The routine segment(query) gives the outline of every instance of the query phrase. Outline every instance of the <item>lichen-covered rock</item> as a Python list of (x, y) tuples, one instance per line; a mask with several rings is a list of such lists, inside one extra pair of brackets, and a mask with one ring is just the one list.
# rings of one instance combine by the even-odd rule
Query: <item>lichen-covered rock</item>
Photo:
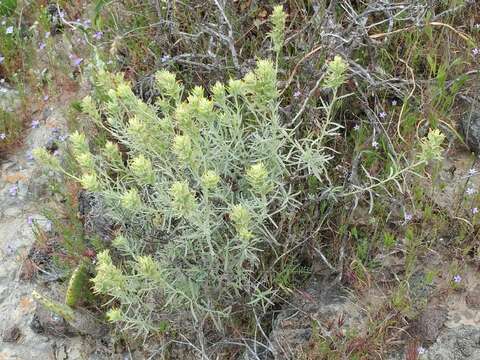
[(466, 303), (467, 307), (473, 310), (480, 310), (480, 284), (478, 284), (475, 288), (468, 291), (465, 298)]
[(439, 335), (447, 319), (447, 310), (439, 306), (428, 306), (420, 315), (416, 320), (413, 326), (415, 330), (415, 334), (421, 339), (423, 343), (430, 343), (435, 341)]
[(471, 360), (480, 359), (480, 328), (472, 326), (461, 326), (459, 327), (450, 329), (439, 337), (435, 343), (429, 348), (424, 356), (425, 360)]
[(20, 338), (22, 334), (18, 326), (13, 326), (10, 328), (5, 330), (2, 337), (3, 342), (17, 342)]
[(464, 137), (466, 143), (471, 151), (476, 153), (476, 155), (480, 153), (480, 112), (472, 112), (464, 117), (461, 122), (461, 127)]
[(15, 90), (4, 84), (3, 84), (1, 85), (0, 86), (0, 107), (3, 111), (12, 112), (17, 109), (20, 105), (20, 97), (19, 92)]
[[(440, 170), (437, 175), (434, 184), (429, 180), (422, 180), (424, 188), (432, 189), (425, 192), (437, 206), (445, 211), (452, 216), (457, 216), (462, 213), (467, 214), (472, 211), (467, 205), (469, 203), (462, 200), (467, 197), (466, 191), (469, 188), (477, 192), (480, 187), (480, 173), (475, 158), (471, 153), (464, 151), (453, 151), (452, 149), (442, 161)], [(435, 225), (444, 227), (445, 232), (449, 232), (453, 227), (447, 221), (444, 225), (440, 222)], [(468, 187), (466, 185), (468, 180)]]

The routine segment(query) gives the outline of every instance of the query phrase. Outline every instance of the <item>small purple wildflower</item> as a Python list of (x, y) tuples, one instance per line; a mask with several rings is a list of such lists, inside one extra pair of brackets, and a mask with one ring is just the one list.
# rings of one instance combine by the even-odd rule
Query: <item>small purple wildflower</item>
[(421, 346), (420, 345), (417, 349), (417, 353), (420, 355), (422, 355), (426, 353), (426, 349)]
[(39, 50), (41, 50), (45, 49), (46, 45), (46, 43), (42, 42), (39, 44)]
[(32, 153), (30, 152), (28, 152), (26, 157), (28, 161), (33, 161), (34, 159), (34, 157)]
[(9, 26), (9, 28), (8, 26), (5, 33), (8, 34), (12, 34), (14, 30), (13, 26)]
[(377, 141), (375, 140), (373, 141), (372, 142), (372, 146), (373, 148), (377, 149), (379, 145)]
[(453, 281), (457, 284), (459, 284), (462, 280), (462, 279), (461, 275), (458, 274), (453, 277)]
[(5, 140), (7, 136), (6, 135), (5, 133), (0, 133), (0, 140)]
[(103, 36), (103, 32), (102, 31), (98, 31), (93, 34), (93, 38), (96, 40), (100, 40)]
[(33, 216), (28, 216), (27, 220), (27, 224), (31, 226), (32, 225), (33, 225), (34, 220)]
[(168, 60), (169, 62), (170, 57), (171, 56), (167, 54), (167, 55), (162, 56), (161, 61), (163, 63), (167, 62)]
[(475, 47), (472, 51), (472, 55), (475, 56), (476, 56), (480, 54), (480, 49), (476, 48)]
[(64, 142), (68, 137), (68, 135), (60, 135), (58, 138), (58, 139), (60, 142)]
[(43, 98), (44, 101), (48, 101), (49, 99), (49, 95), (45, 95)]
[(391, 104), (392, 106), (396, 106), (398, 104), (397, 100), (392, 100)]
[(379, 117), (383, 119), (384, 118), (387, 116), (387, 113), (383, 111), (380, 113), (379, 112)]
[(475, 175), (477, 172), (478, 171), (474, 168), (470, 168), (468, 171), (469, 176)]
[(18, 191), (18, 187), (15, 185), (13, 186), (9, 189), (9, 192), (10, 196), (14, 197), (15, 196), (17, 195)]
[(405, 213), (404, 216), (405, 218), (405, 222), (408, 222), (412, 220), (413, 219), (413, 215), (409, 213)]
[(53, 156), (57, 156), (60, 155), (60, 151), (59, 150), (55, 150), (53, 153)]
[(31, 128), (34, 129), (39, 127), (40, 126), (40, 122), (37, 120), (33, 120), (31, 123)]
[(294, 92), (293, 97), (295, 98), (299, 98), (301, 95), (302, 94), (301, 91), (298, 90)]
[(355, 124), (355, 127), (354, 125), (353, 130), (358, 131), (360, 128), (361, 127), (357, 124)]
[(70, 59), (72, 59), (72, 64), (76, 67), (77, 67), (82, 63), (84, 59), (76, 56), (74, 56)]
[(46, 39), (50, 37), (51, 33), (50, 35), (50, 32), (47, 31), (45, 34), (45, 37)]
[(91, 24), (91, 20), (88, 19), (83, 22), (83, 26), (86, 28), (89, 28)]
[(479, 211), (477, 207), (475, 207), (471, 209), (472, 213), (473, 215), (474, 213), (474, 215), (478, 213)]

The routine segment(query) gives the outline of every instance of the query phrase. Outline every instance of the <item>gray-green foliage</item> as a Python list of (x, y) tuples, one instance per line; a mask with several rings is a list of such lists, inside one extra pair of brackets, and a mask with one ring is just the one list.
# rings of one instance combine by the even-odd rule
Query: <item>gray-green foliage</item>
[[(174, 313), (189, 309), (194, 319), (199, 320), (208, 315), (219, 324), (222, 317), (227, 317), (235, 304), (266, 307), (274, 293), (268, 280), (259, 270), (272, 255), (275, 259), (283, 249), (273, 233), (281, 213), (288, 214), (296, 205), (295, 197), (286, 181), (312, 165), (303, 161), (305, 148), (312, 150), (311, 140), (292, 142), (289, 131), (281, 125), (278, 112), (278, 96), (275, 67), (269, 60), (259, 60), (255, 70), (240, 80), (231, 80), (227, 85), (217, 84), (210, 90), (212, 97), (206, 97), (202, 88), (194, 88), (185, 101), (181, 101), (184, 90), (171, 73), (161, 72), (157, 73), (157, 85), (162, 95), (153, 108), (137, 99), (126, 84), (120, 82), (116, 88), (108, 92), (109, 100), (100, 111), (107, 113), (107, 129), (114, 138), (128, 149), (128, 159), (124, 164), (116, 144), (107, 142), (102, 156), (94, 156), (87, 149), (85, 138), (79, 134), (72, 136), (72, 150), (83, 172), (81, 179), (84, 188), (101, 194), (110, 209), (109, 215), (122, 227), (122, 234), (112, 242), (116, 249), (127, 259), (122, 268), (115, 266), (108, 252), (100, 254), (95, 281), (95, 291), (115, 297), (122, 306), (109, 314), (112, 319), (148, 330), (155, 327), (155, 313)], [(84, 107), (95, 119), (98, 106), (88, 97), (84, 102)], [(102, 88), (111, 83), (109, 74), (99, 73)], [(322, 144), (314, 144), (314, 154), (322, 155)], [(322, 174), (320, 166), (312, 172)]]
[[(327, 104), (325, 126), (318, 139), (293, 139), (293, 131), (283, 125), (279, 115), (279, 96), (276, 67), (271, 60), (258, 60), (255, 69), (240, 80), (232, 79), (226, 85), (218, 83), (206, 92), (202, 87), (195, 87), (188, 94), (172, 73), (160, 70), (156, 76), (156, 85), (161, 96), (154, 105), (146, 105), (134, 95), (129, 85), (121, 77), (98, 69), (95, 78), (98, 96), (84, 98), (83, 108), (90, 118), (106, 130), (115, 141), (107, 142), (100, 154), (91, 154), (85, 135), (76, 133), (71, 136), (71, 151), (81, 170), (78, 179), (84, 188), (100, 195), (121, 232), (113, 242), (114, 250), (98, 254), (97, 273), (93, 280), (95, 292), (110, 296), (116, 305), (107, 313), (110, 320), (140, 332), (154, 331), (164, 324), (163, 320), (172, 320), (188, 312), (195, 323), (209, 317), (219, 328), (234, 309), (243, 311), (254, 308), (267, 309), (277, 291), (272, 283), (273, 262), (287, 250), (276, 231), (279, 220), (295, 209), (297, 202), (288, 180), (309, 173), (323, 181), (329, 156), (325, 143), (338, 127), (331, 119), (333, 104)], [(344, 81), (347, 65), (337, 56), (329, 65), (326, 85), (335, 94)], [(272, 38), (277, 55), (279, 50), (274, 41), (282, 40), (284, 21), (277, 21)], [(38, 150), (35, 156), (46, 163), (52, 163), (45, 151)], [(122, 156), (117, 143), (126, 149), (126, 158)]]

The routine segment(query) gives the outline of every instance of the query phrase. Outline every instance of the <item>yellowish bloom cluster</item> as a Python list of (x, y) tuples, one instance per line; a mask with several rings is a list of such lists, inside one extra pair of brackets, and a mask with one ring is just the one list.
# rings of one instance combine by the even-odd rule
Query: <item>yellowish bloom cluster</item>
[(196, 203), (195, 198), (186, 181), (178, 181), (174, 182), (170, 189), (170, 192), (172, 200), (172, 207), (177, 215), (183, 217), (187, 216), (193, 212), (196, 207)]

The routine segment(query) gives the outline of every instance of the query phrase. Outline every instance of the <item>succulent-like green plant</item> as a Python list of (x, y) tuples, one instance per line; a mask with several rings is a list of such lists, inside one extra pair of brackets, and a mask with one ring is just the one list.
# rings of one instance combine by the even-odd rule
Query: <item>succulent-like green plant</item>
[(77, 305), (81, 300), (85, 300), (91, 298), (90, 285), (91, 287), (90, 280), (87, 264), (83, 262), (76, 267), (71, 276), (68, 285), (65, 297), (65, 302), (67, 306), (73, 307)]
[(67, 305), (53, 300), (46, 297), (35, 291), (32, 292), (32, 297), (42, 305), (52, 312), (62, 317), (68, 322), (74, 321), (75, 315), (72, 309)]

